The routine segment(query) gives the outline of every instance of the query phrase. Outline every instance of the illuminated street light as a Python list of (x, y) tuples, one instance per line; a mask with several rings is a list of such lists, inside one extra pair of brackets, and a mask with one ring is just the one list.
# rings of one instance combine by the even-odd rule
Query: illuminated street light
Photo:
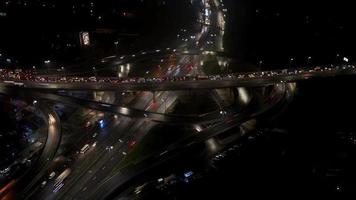
[(261, 59), (258, 64), (259, 67), (261, 68), (263, 64), (263, 61)]
[(96, 78), (97, 74), (96, 67), (91, 68), (93, 69), (94, 75)]
[(309, 56), (307, 59), (307, 66), (309, 66), (311, 61), (312, 57)]
[(64, 77), (65, 75), (65, 68), (63, 67), (61, 67), (61, 72), (62, 70)]
[(335, 61), (337, 63), (339, 63), (340, 55), (341, 54), (336, 54)]
[(44, 62), (47, 66), (47, 73), (49, 73), (49, 66), (50, 68), (49, 64), (52, 62), (49, 60), (45, 60)]
[(343, 60), (344, 61), (348, 63), (349, 61), (350, 60), (346, 57), (344, 57)]
[(294, 58), (290, 58), (289, 68), (290, 67), (292, 67), (292, 65), (295, 60)]

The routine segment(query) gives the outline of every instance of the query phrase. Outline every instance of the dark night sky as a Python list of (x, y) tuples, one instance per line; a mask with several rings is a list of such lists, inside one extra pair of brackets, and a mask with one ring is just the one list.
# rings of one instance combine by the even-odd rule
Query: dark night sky
[[(334, 61), (334, 57), (338, 53), (345, 56), (354, 57), (354, 48), (356, 44), (355, 33), (354, 27), (356, 18), (351, 1), (341, 0), (342, 1), (298, 0), (287, 0), (289, 1), (275, 0), (268, 1), (256, 0), (252, 1), (242, 0), (237, 1), (227, 0), (238, 13), (234, 13), (231, 20), (231, 24), (242, 24), (239, 26), (234, 26), (230, 27), (235, 36), (240, 34), (241, 38), (236, 40), (243, 44), (242, 51), (251, 62), (255, 60), (262, 59), (268, 64), (274, 65), (279, 65), (287, 63), (289, 57), (296, 57), (301, 65), (308, 56), (312, 56), (315, 63), (329, 63)], [(236, 43), (235, 46), (240, 46)]]
[[(113, 0), (100, 1), (92, 0), (82, 0), (78, 1), (72, 0), (65, 1), (57, 0), (48, 1), (42, 0), (34, 1), (26, 7), (12, 4), (5, 6), (4, 2), (0, 2), (0, 11), (7, 11), (7, 17), (0, 17), (0, 23), (1, 27), (7, 27), (0, 32), (0, 49), (19, 60), (31, 63), (36, 61), (40, 58), (43, 60), (58, 52), (53, 51), (54, 48), (52, 44), (65, 43), (78, 43), (78, 35), (79, 31), (92, 31), (98, 28), (108, 28), (121, 33), (130, 33), (143, 35), (155, 33), (165, 32), (164, 27), (167, 27), (167, 20), (171, 20), (170, 25), (179, 24), (180, 17), (166, 16), (167, 9), (171, 9), (169, 13), (174, 13), (173, 11), (178, 8), (177, 3), (182, 4), (179, 0), (171, 0), (169, 6), (166, 6), (166, 10), (160, 8), (160, 0), (140, 1), (142, 0), (121, 0), (117, 1)], [(93, 16), (89, 16), (90, 2), (94, 2)], [(123, 12), (133, 13), (134, 17), (130, 18), (121, 16)], [(47, 2), (46, 8), (41, 7), (40, 1)], [(51, 7), (51, 2), (57, 2), (55, 8)], [(163, 27), (159, 31), (157, 27)], [(185, 6), (190, 2), (185, 2)], [(72, 9), (73, 4), (76, 9)], [(97, 19), (100, 15), (101, 20)], [(74, 15), (73, 10), (76, 10)]]
[[(334, 62), (337, 53), (351, 58), (355, 57), (353, 49), (356, 44), (354, 25), (356, 18), (351, 1), (344, 0), (336, 1), (306, 0), (224, 0), (230, 11), (227, 22), (226, 39), (230, 45), (227, 49), (248, 62), (255, 63), (262, 58), (266, 64), (279, 66), (288, 63), (289, 57), (295, 57), (298, 63), (303, 64), (307, 56), (312, 56), (316, 64)], [(30, 12), (16, 8), (10, 15), (14, 17), (7, 21), (0, 18), (0, 23), (3, 28), (0, 34), (0, 49), (9, 49), (12, 54), (18, 52), (22, 55), (31, 50), (34, 45), (38, 54), (48, 54), (44, 40), (55, 36), (55, 32), (64, 32), (70, 30), (77, 30), (96, 27), (86, 17), (78, 16), (73, 18), (67, 2), (60, 1), (59, 7), (50, 11)], [(113, 1), (97, 2), (96, 12), (106, 15), (113, 15), (121, 10), (134, 10), (147, 13), (141, 16), (151, 16), (153, 6), (146, 3), (146, 7), (137, 7), (139, 0), (132, 1), (123, 0)], [(109, 27), (120, 28), (123, 21), (114, 18), (108, 21)], [(131, 25), (146, 29), (150, 27), (147, 22), (138, 20)], [(76, 1), (79, 8), (82, 2), (87, 1)], [(152, 23), (161, 23), (155, 21)]]

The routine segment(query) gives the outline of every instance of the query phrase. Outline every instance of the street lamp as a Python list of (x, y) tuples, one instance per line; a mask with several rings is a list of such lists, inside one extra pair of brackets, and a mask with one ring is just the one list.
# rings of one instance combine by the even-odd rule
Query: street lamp
[(96, 67), (91, 68), (93, 69), (94, 75), (96, 78), (97, 76), (97, 74)]
[(290, 58), (289, 68), (290, 67), (291, 68), (293, 63), (295, 59), (294, 58)]
[(338, 63), (340, 56), (340, 54), (336, 54), (335, 61), (336, 65)]
[(348, 63), (349, 62), (349, 58), (345, 57), (343, 59), (344, 62)]
[(34, 77), (36, 74), (37, 76), (36, 70), (36, 66), (32, 66), (33, 72)]
[(61, 67), (61, 72), (62, 70), (64, 77), (65, 75), (65, 68), (63, 67)]
[(44, 63), (46, 65), (47, 73), (49, 73), (49, 70), (51, 69), (49, 69), (51, 61), (52, 60), (45, 60)]
[(309, 66), (311, 61), (312, 57), (309, 56), (307, 59), (307, 66)]

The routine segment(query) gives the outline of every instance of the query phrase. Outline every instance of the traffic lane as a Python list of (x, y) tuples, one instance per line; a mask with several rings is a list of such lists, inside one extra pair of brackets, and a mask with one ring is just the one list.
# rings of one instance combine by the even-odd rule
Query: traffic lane
[[(29, 194), (27, 192), (27, 198), (36, 199), (53, 199), (55, 195), (53, 192), (53, 189), (54, 179), (49, 180), (48, 176), (43, 176), (42, 180), (47, 182), (43, 187), (41, 183), (41, 185), (37, 185), (37, 187), (34, 191)], [(77, 130), (72, 130), (71, 134), (75, 135), (77, 139), (74, 142), (79, 144), (84, 142), (82, 142), (87, 137), (84, 137), (88, 134), (83, 135), (81, 130), (75, 129)], [(59, 173), (58, 167), (59, 169), (64, 164), (62, 163), (58, 163), (52, 162), (51, 166), (52, 170), (48, 169), (47, 171), (47, 175), (51, 172), (55, 172)], [(65, 143), (65, 138), (68, 133), (63, 129), (62, 128), (63, 133), (62, 134), (61, 146), (66, 144)], [(88, 114), (92, 112), (87, 112), (86, 115), (82, 115), (78, 117), (74, 120), (75, 122), (80, 121), (80, 118), (86, 118)], [(67, 152), (76, 152), (77, 148), (66, 149)], [(69, 155), (65, 158), (68, 159), (72, 157), (72, 155)], [(64, 123), (61, 124), (64, 125)], [(81, 124), (83, 123), (78, 123)], [(59, 150), (60, 152), (60, 147)]]
[[(109, 158), (104, 156), (106, 156), (106, 154), (103, 156), (101, 156), (100, 160), (96, 160), (98, 161), (90, 166), (91, 169), (87, 168), (86, 171), (93, 172), (95, 172), (99, 170), (100, 167), (103, 170), (101, 167), (107, 163)], [(85, 185), (86, 182), (88, 182), (91, 176), (91, 175), (83, 173), (81, 176), (76, 179), (76, 183), (78, 183), (80, 181), (81, 184), (74, 184), (75, 186), (78, 185)], [(137, 127), (137, 124), (135, 120), (133, 120), (129, 119), (130, 123), (131, 121), (131, 126), (127, 126), (122, 129), (124, 133), (128, 133), (128, 137), (131, 137), (130, 130), (132, 130), (132, 127)], [(63, 194), (73, 196), (79, 192), (81, 190), (86, 190), (85, 188), (77, 187), (79, 188), (75, 187), (73, 189), (72, 187), (68, 193), (68, 191)], [(140, 98), (142, 94), (141, 92), (136, 98)], [(121, 137), (121, 139), (122, 139), (125, 144), (126, 142), (127, 141), (122, 138), (126, 136)], [(101, 176), (98, 177), (97, 181), (99, 181)], [(117, 138), (113, 140), (115, 141), (119, 140)], [(150, 129), (144, 129), (148, 131)], [(115, 144), (112, 144), (112, 146), (115, 146)], [(118, 148), (115, 148), (115, 152), (116, 150)], [(128, 129), (129, 129), (129, 131), (125, 130)]]
[[(81, 190), (82, 186), (89, 182), (91, 177), (92, 177), (91, 173), (96, 174), (100, 171), (101, 168), (107, 165), (108, 161), (107, 161), (109, 158), (112, 159), (108, 156), (112, 153), (107, 151), (110, 151), (106, 149), (105, 150), (100, 159), (101, 161), (96, 163), (94, 166), (92, 166), (85, 171), (87, 172), (91, 172), (90, 174), (88, 173), (84, 176), (79, 178), (81, 179), (79, 181), (74, 184), (74, 188), (70, 188), (72, 189), (70, 191), (65, 193), (65, 195), (69, 195), (73, 196), (79, 192)], [(101, 180), (101, 176), (99, 175), (95, 175), (97, 180), (95, 181), (99, 181), (100, 178)], [(113, 146), (115, 151), (117, 148), (117, 146), (113, 143), (109, 145), (112, 146)], [(125, 144), (125, 140), (122, 138), (125, 138), (125, 136), (121, 137), (121, 138)]]
[[(71, 180), (72, 176), (73, 176), (80, 171), (79, 169), (83, 164), (86, 161), (85, 156), (82, 156), (76, 152), (84, 145), (84, 144), (88, 142), (86, 137), (83, 141), (79, 142), (76, 149), (74, 149), (73, 155), (68, 155), (73, 159), (72, 163), (70, 163), (69, 162), (68, 167), (72, 169), (72, 173), (68, 178), (65, 183), (65, 185), (62, 189), (62, 190), (68, 185)], [(45, 199), (51, 196), (59, 194), (53, 194), (52, 189), (53, 191), (53, 185), (48, 185), (48, 189), (43, 192), (39, 193), (36, 197), (36, 199)], [(98, 135), (97, 140), (100, 141), (105, 141), (107, 137), (106, 135), (100, 135), (106, 137), (99, 137)], [(89, 152), (93, 154), (95, 154), (97, 152), (93, 150)], [(80, 132), (80, 129), (79, 132), (73, 134), (83, 134), (83, 132)], [(102, 147), (99, 145), (95, 148), (99, 149)], [(113, 126), (117, 124), (113, 123), (112, 123)], [(85, 135), (88, 135), (86, 132)], [(93, 132), (90, 135), (91, 138), (91, 135)]]
[[(66, 180), (66, 186), (61, 189), (57, 197), (62, 197), (67, 194), (77, 185), (78, 185), (86, 174), (90, 170), (92, 170), (93, 166), (101, 165), (106, 155), (106, 147), (113, 145), (113, 143), (123, 136), (124, 132), (116, 131), (122, 129), (122, 127), (130, 126), (132, 123), (130, 119), (127, 119), (111, 127), (108, 127), (103, 134), (103, 132), (99, 134), (97, 142), (97, 146), (90, 151), (89, 151), (84, 154), (77, 154), (77, 162), (72, 164), (74, 169), (70, 179)], [(100, 135), (104, 136), (100, 141)], [(82, 146), (78, 147), (79, 148)]]
[[(89, 181), (88, 184), (81, 184), (80, 191), (78, 190), (79, 188), (78, 188), (74, 191), (73, 190), (73, 194), (78, 194), (76, 198), (81, 199), (80, 192), (81, 190), (83, 192), (88, 190), (89, 191), (93, 188), (94, 190), (97, 184), (97, 183), (102, 181), (111, 173), (113, 168), (122, 161), (123, 156), (123, 152), (127, 153), (129, 149), (128, 148), (127, 146), (119, 147), (119, 148), (114, 146), (115, 152), (117, 148), (118, 149), (115, 153), (116, 157), (115, 156), (111, 157), (109, 161), (104, 165), (98, 165), (98, 167), (100, 166), (102, 170), (96, 169), (94, 169), (98, 172), (96, 174), (90, 177), (92, 181)], [(156, 125), (148, 121), (141, 119), (128, 131), (128, 139), (123, 140), (125, 145), (126, 145), (128, 141), (139, 141)], [(162, 107), (162, 103), (160, 103), (158, 108)], [(159, 93), (159, 98), (162, 94), (164, 93), (160, 94)], [(93, 178), (94, 180), (94, 185), (93, 183)], [(109, 165), (108, 167), (108, 163), (110, 163)], [(136, 133), (139, 132), (140, 134)]]
[(42, 153), (39, 159), (34, 166), (19, 179), (17, 186), (21, 192), (16, 195), (21, 198), (31, 191), (39, 182), (41, 178), (46, 172), (46, 170), (53, 159), (56, 153), (60, 143), (61, 137), (61, 123), (56, 113), (44, 102), (38, 102), (38, 109), (42, 112), (43, 118), (47, 125), (47, 131), (48, 133), (45, 145), (42, 151)]
[(88, 191), (92, 191), (96, 189), (97, 185), (98, 185), (103, 181), (112, 173), (112, 169), (113, 169), (125, 158), (125, 154), (124, 156), (122, 152), (129, 153), (130, 150), (128, 146), (128, 142), (133, 140), (138, 141), (140, 140), (140, 137), (137, 137), (138, 132), (140, 132), (142, 137), (147, 134), (148, 130), (151, 130), (155, 125), (156, 124), (148, 123), (144, 125), (140, 125), (139, 122), (137, 126), (130, 131), (130, 135), (134, 135), (134, 138), (130, 137), (124, 140), (127, 142), (122, 143), (121, 146), (117, 146), (113, 147), (118, 151), (111, 151), (107, 153), (111, 155), (111, 156), (110, 160), (103, 165), (97, 172), (96, 174), (92, 176), (91, 181), (88, 181), (87, 184), (80, 186), (81, 188), (80, 192), (78, 192), (76, 196), (75, 194), (75, 199), (85, 199), (86, 195), (86, 194), (82, 192)]
[[(122, 154), (122, 152), (115, 152), (116, 150), (120, 150), (120, 146), (124, 145), (124, 147), (126, 146), (128, 141), (131, 140), (132, 140), (132, 136), (134, 136), (138, 134), (134, 131), (136, 127), (140, 126), (140, 124), (138, 123), (134, 123), (134, 124), (130, 129), (127, 134), (126, 134), (128, 138), (126, 139), (125, 140), (126, 136), (122, 137), (122, 144), (121, 142), (117, 142), (117, 144), (114, 144), (113, 147), (114, 147), (112, 151), (111, 149), (106, 153), (106, 160), (104, 163), (97, 165), (97, 167), (96, 168), (92, 167), (91, 171), (93, 172), (98, 171), (98, 173), (100, 173), (95, 175), (96, 178), (95, 179), (96, 181), (100, 181), (103, 176), (104, 175), (100, 175), (101, 172), (102, 174), (104, 170), (107, 169), (106, 167), (108, 163), (112, 163), (114, 158), (112, 156), (109, 161), (109, 157), (107, 155), (116, 155), (121, 156)], [(81, 186), (75, 190), (79, 191), (79, 189), (83, 189), (82, 186), (86, 184), (77, 184), (75, 184)], [(71, 192), (73, 195), (77, 193), (78, 192), (73, 191)], [(88, 179), (92, 176), (88, 174)], [(90, 182), (91, 181), (86, 181), (86, 182)], [(107, 167), (110, 168), (110, 167), (111, 166)], [(101, 170), (98, 169), (101, 168)], [(84, 183), (85, 183), (85, 181), (83, 182)]]
[[(127, 146), (129, 141), (140, 141), (155, 125), (154, 123), (141, 119), (136, 122), (134, 126), (132, 126), (128, 131), (127, 139), (122, 139), (123, 143), (119, 143), (118, 146), (114, 146), (114, 150), (107, 153), (117, 155), (112, 157), (103, 165), (98, 165), (98, 169), (93, 169), (98, 172), (89, 177), (92, 181), (90, 181), (86, 184), (80, 184), (80, 187), (75, 189), (71, 194), (77, 194), (76, 198), (81, 199), (81, 191), (83, 192), (88, 190), (95, 189), (96, 185), (100, 182), (104, 180), (112, 171), (115, 166), (121, 162), (124, 157), (123, 152), (128, 153), (129, 151), (128, 146)], [(93, 182), (93, 178), (94, 180), (94, 185)]]

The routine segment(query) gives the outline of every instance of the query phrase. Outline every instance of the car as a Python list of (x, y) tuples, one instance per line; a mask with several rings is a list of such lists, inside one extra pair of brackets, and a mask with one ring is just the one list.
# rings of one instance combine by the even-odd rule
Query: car
[(9, 167), (5, 168), (5, 169), (0, 171), (0, 173), (5, 174), (6, 174), (10, 171), (10, 167)]
[(49, 180), (53, 179), (56, 174), (54, 171), (50, 173), (49, 176)]
[(46, 187), (44, 186), (48, 183), (47, 182), (46, 180), (41, 183), (41, 188)]
[(114, 147), (112, 146), (108, 146), (107, 145), (106, 150), (110, 151), (114, 149)]
[(85, 144), (81, 149), (80, 152), (81, 154), (85, 154), (89, 149), (90, 148), (89, 144)]

